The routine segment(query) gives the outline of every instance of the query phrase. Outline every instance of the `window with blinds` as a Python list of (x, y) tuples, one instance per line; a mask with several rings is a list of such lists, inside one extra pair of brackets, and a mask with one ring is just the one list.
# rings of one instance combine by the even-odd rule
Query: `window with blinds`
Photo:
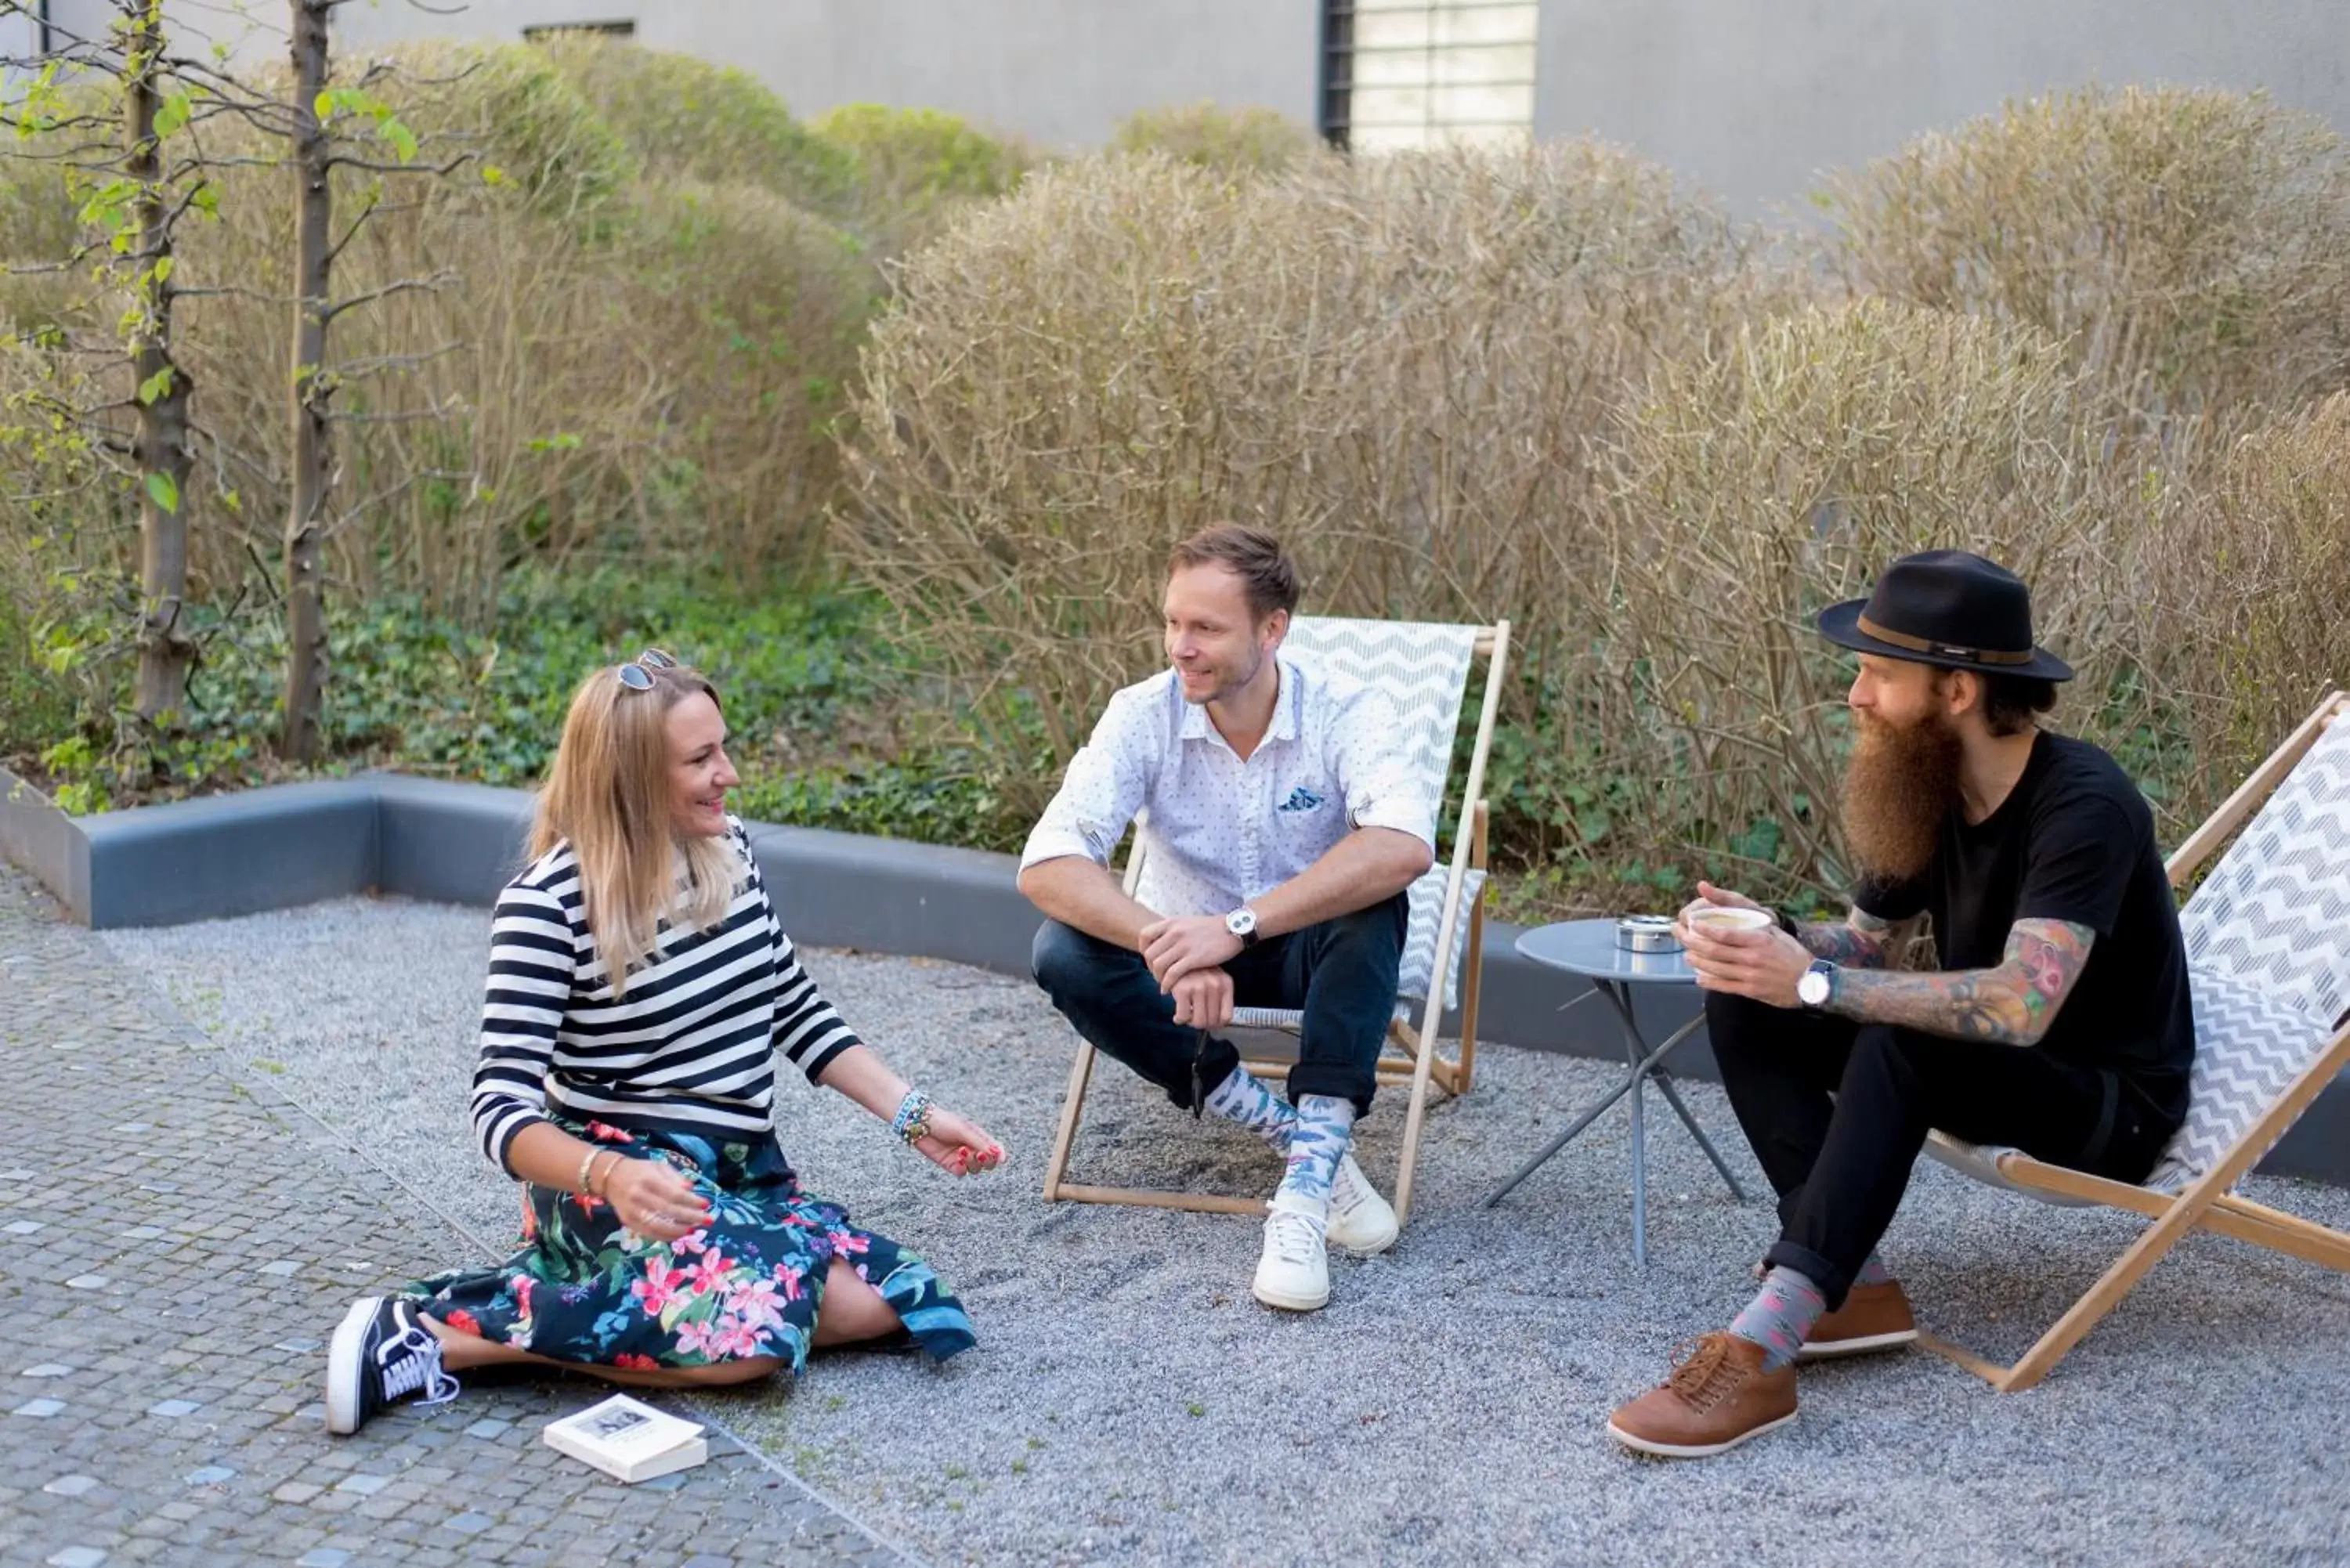
[(1531, 137), (1534, 117), (1538, 0), (1325, 0), (1322, 131), (1334, 146), (1360, 152), (1436, 146), (1453, 142), (1523, 140)]

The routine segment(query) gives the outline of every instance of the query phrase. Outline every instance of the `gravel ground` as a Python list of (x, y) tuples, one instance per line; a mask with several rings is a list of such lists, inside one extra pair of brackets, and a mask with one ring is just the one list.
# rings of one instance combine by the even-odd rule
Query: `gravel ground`
[[(1805, 1373), (1796, 1424), (1712, 1463), (1673, 1465), (1629, 1459), (1601, 1430), (1609, 1408), (1660, 1378), (1678, 1338), (1726, 1322), (1771, 1231), (1767, 1208), (1732, 1203), (1692, 1143), (1651, 1098), (1649, 1268), (1631, 1262), (1626, 1119), (1607, 1116), (1494, 1211), (1477, 1199), (1614, 1075), (1603, 1064), (1490, 1047), (1471, 1096), (1429, 1117), (1415, 1220), (1388, 1258), (1335, 1263), (1332, 1306), (1304, 1319), (1272, 1314), (1247, 1295), (1258, 1228), (1239, 1219), (1043, 1202), (1035, 1196), (1072, 1040), (1032, 985), (941, 962), (812, 951), (808, 966), (854, 1024), (908, 1075), (984, 1122), (1013, 1151), (1007, 1174), (958, 1184), (907, 1154), (847, 1102), (795, 1085), (782, 1105), (785, 1145), (810, 1187), (926, 1252), (958, 1286), (980, 1327), (982, 1347), (941, 1369), (894, 1355), (819, 1359), (804, 1380), (732, 1396), (724, 1416), (885, 1532), (940, 1563), (1548, 1562), (2257, 1564), (2350, 1563), (2349, 1280), (2215, 1237), (2190, 1238), (2038, 1390), (2006, 1397), (1920, 1351)], [(355, 899), (242, 920), (110, 935), (111, 945), (235, 1057), (357, 1140), (390, 1175), (477, 1236), (512, 1235), (515, 1189), (475, 1155), (463, 1116), (487, 933), (482, 910)], [(2126, 1242), (2137, 1222), (2104, 1212), (2056, 1210), (1969, 1183), (1928, 1162), (1884, 1249), (1930, 1325), (2002, 1358), (2017, 1354)], [(1113, 1064), (1097, 1075), (1080, 1178), (1269, 1191), (1278, 1174), (1261, 1146), (1225, 1128), (1195, 1127)], [(2350, 1191), (2259, 1179), (2252, 1195), (2334, 1226), (2350, 1225)], [(1717, 1088), (1691, 1084), (1687, 1097), (1754, 1191), (1762, 1186)], [(1376, 1181), (1393, 1173), (1399, 1099), (1365, 1125), (1361, 1157)]]

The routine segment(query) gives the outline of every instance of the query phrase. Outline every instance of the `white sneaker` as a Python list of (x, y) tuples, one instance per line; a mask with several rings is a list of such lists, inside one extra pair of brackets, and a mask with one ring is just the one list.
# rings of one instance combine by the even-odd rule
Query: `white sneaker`
[(1294, 1312), (1310, 1312), (1323, 1307), (1329, 1298), (1325, 1206), (1278, 1192), (1269, 1205), (1263, 1253), (1253, 1282), (1253, 1294), (1265, 1305)]
[(1327, 1208), (1326, 1232), (1328, 1243), (1357, 1256), (1367, 1256), (1385, 1251), (1396, 1241), (1399, 1229), (1395, 1210), (1367, 1179), (1349, 1153), (1343, 1157), (1334, 1178)]

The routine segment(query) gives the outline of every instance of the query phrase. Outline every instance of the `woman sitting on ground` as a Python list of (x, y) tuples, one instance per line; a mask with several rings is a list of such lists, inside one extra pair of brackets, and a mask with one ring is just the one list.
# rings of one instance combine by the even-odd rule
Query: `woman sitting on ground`
[(498, 898), (472, 1118), (484, 1153), (526, 1186), (524, 1250), (495, 1268), (452, 1272), (352, 1305), (332, 1339), (328, 1375), (328, 1430), (348, 1434), (390, 1402), (420, 1393), (434, 1403), (456, 1395), (455, 1371), (521, 1362), (572, 1367), (630, 1386), (682, 1387), (742, 1382), (803, 1366), (810, 1348), (910, 1340), (941, 1361), (974, 1343), (962, 1306), (927, 1263), (892, 1241), (852, 1225), (842, 1208), (804, 1193), (778, 1146), (772, 1110), (775, 1053), (890, 1124), (893, 1133), (954, 1176), (993, 1168), (1003, 1153), (982, 1128), (911, 1090), (853, 1034), (804, 972), (778, 921), (742, 826), (724, 811), (733, 772), (717, 692), (704, 678), (657, 651), (595, 672), (577, 691), (535, 822), (531, 864)]

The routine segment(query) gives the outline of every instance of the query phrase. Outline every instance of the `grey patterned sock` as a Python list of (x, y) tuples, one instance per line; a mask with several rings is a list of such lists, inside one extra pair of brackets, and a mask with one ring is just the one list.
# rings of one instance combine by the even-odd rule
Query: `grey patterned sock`
[(1816, 1322), (1826, 1311), (1824, 1295), (1807, 1276), (1782, 1265), (1772, 1269), (1758, 1294), (1733, 1322), (1730, 1333), (1761, 1345), (1765, 1350), (1764, 1371), (1774, 1370), (1793, 1361)]
[(1339, 1164), (1350, 1147), (1355, 1108), (1351, 1098), (1307, 1094), (1297, 1100), (1295, 1126), (1289, 1141), (1287, 1172), (1278, 1192), (1326, 1205)]
[(1254, 1077), (1243, 1064), (1236, 1066), (1205, 1098), (1205, 1108), (1210, 1113), (1236, 1123), (1257, 1134), (1276, 1154), (1287, 1154), (1298, 1113), (1274, 1094), (1263, 1082)]

